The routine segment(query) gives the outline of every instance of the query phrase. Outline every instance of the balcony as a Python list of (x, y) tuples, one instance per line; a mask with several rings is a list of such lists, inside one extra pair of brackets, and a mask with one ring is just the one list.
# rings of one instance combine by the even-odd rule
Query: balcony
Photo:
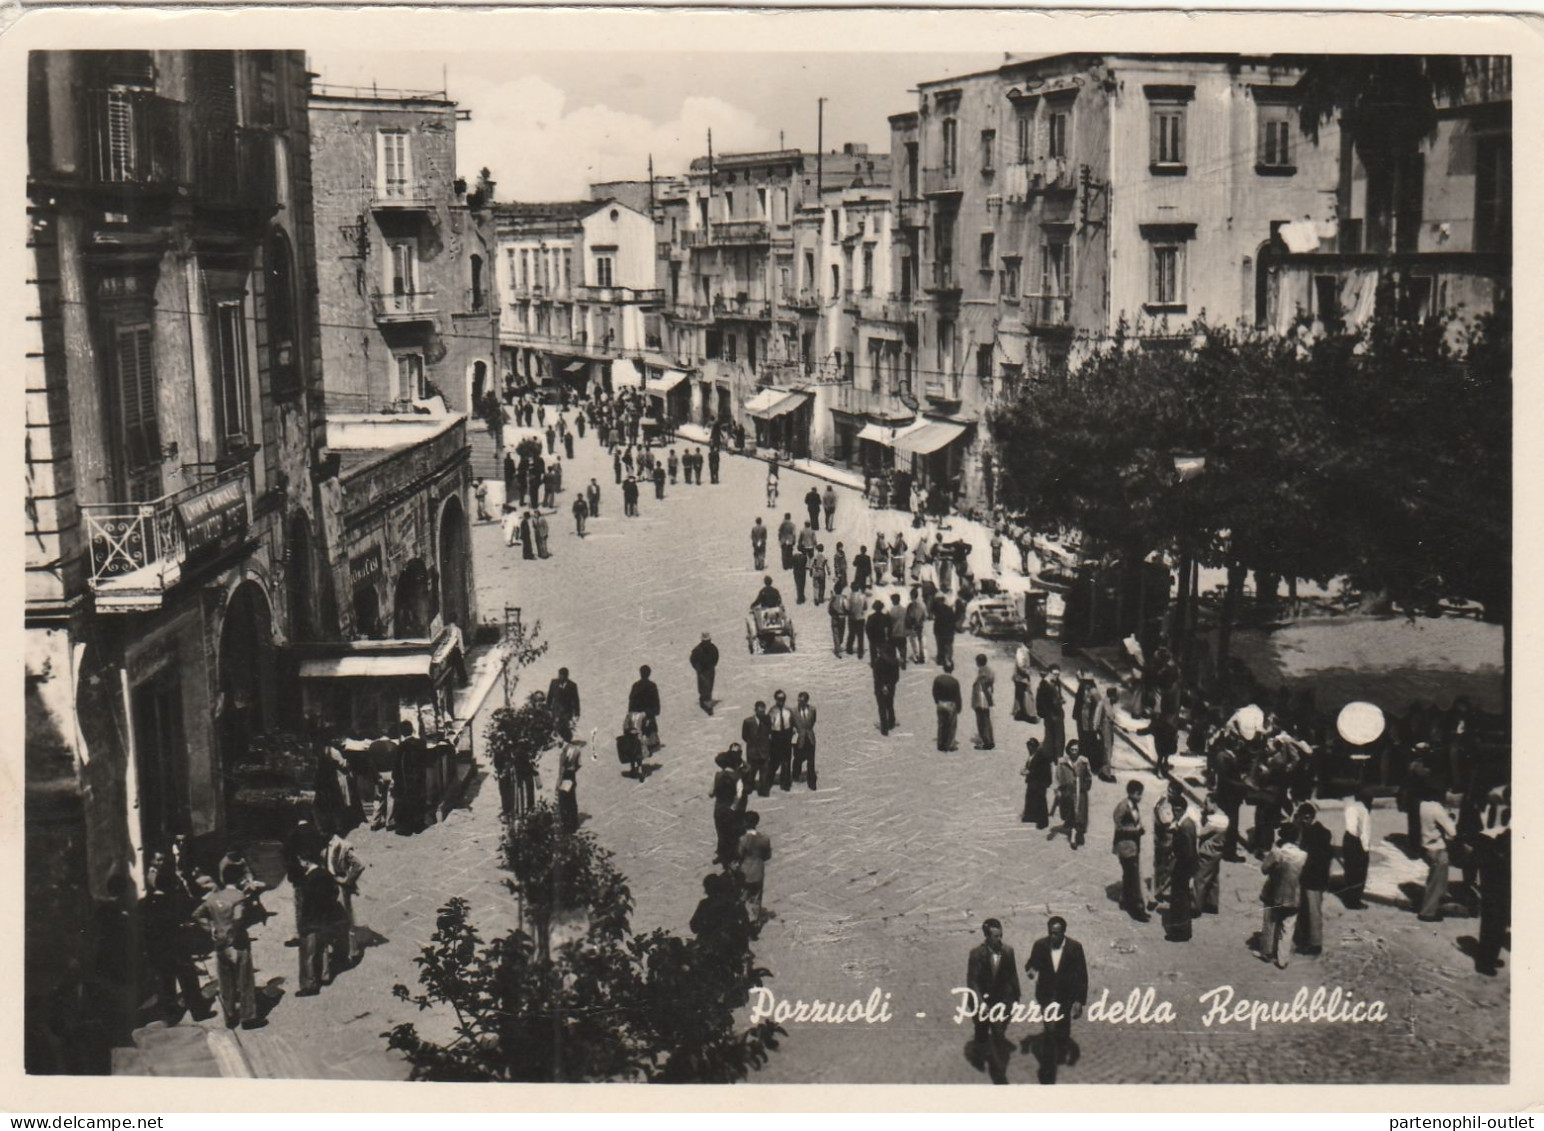
[(371, 298), (372, 313), (377, 324), (404, 324), (418, 322), (433, 322), (438, 312), (433, 292), (384, 293), (372, 291)]
[(740, 320), (763, 321), (770, 319), (769, 304), (763, 299), (742, 295), (734, 297), (716, 296), (713, 303), (713, 313), (716, 317)]
[(823, 302), (818, 291), (805, 289), (797, 292), (791, 292), (783, 297), (783, 305), (790, 309), (797, 310), (818, 310)]
[(899, 422), (909, 420), (914, 413), (901, 394), (878, 389), (862, 388), (852, 384), (839, 384), (831, 387), (831, 409), (849, 414), (869, 417), (877, 420)]
[(1029, 294), (1024, 296), (1024, 303), (1021, 314), (1022, 320), (1027, 327), (1046, 328), (1070, 327), (1070, 295)]
[(273, 140), (268, 134), (249, 128), (210, 125), (195, 132), (195, 175), (198, 199), (206, 207), (265, 211), (277, 210), (278, 201)]
[(180, 582), (183, 567), (190, 559), (234, 545), (247, 533), (251, 519), (250, 464), (243, 463), (182, 490), (148, 501), (81, 505), (91, 557), (91, 585), (98, 611), (121, 613), (153, 611), (161, 607), (167, 593)]
[(662, 288), (651, 288), (645, 289), (609, 286), (580, 285), (576, 287), (577, 297), (585, 301), (620, 304), (653, 303), (663, 302), (665, 293)]
[(403, 181), (387, 181), (377, 185), (372, 198), (371, 207), (373, 211), (399, 213), (426, 213), (433, 210), (435, 197), (426, 183), (413, 184)]
[(921, 229), (927, 227), (928, 217), (928, 206), (926, 200), (918, 199), (903, 198), (899, 202), (897, 217), (900, 227), (907, 229)]
[(723, 245), (757, 246), (770, 244), (771, 240), (770, 228), (768, 222), (763, 220), (732, 220), (714, 222), (711, 226), (713, 243)]
[(962, 193), (964, 185), (964, 177), (956, 166), (923, 170), (923, 194), (929, 196)]
[(844, 312), (856, 314), (859, 313), (860, 307), (859, 296), (858, 292), (852, 289), (848, 289), (843, 292), (842, 305)]
[(492, 309), (487, 291), (481, 288), (465, 288), (462, 293), (458, 313), (466, 315), (483, 315), (489, 313)]
[(952, 404), (957, 405), (961, 400), (959, 376), (936, 378), (931, 378), (923, 383), (923, 395), (930, 401), (941, 404)]
[(667, 318), (678, 323), (699, 324), (710, 324), (713, 319), (712, 311), (705, 305), (675, 303), (666, 307), (664, 312)]
[(170, 188), (186, 179), (182, 131), (187, 119), (187, 106), (146, 91), (103, 90), (89, 92), (86, 99), (88, 143), (90, 147), (90, 179), (100, 185)]
[(954, 271), (952, 263), (944, 262), (938, 262), (933, 265), (933, 269), (924, 288), (927, 292), (941, 295), (958, 294), (961, 290), (961, 283)]

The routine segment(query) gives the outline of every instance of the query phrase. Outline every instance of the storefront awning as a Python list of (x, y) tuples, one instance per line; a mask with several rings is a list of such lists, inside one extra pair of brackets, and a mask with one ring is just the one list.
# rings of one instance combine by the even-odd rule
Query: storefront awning
[(782, 389), (767, 389), (758, 393), (746, 403), (746, 412), (750, 415), (763, 419), (772, 419), (789, 413), (799, 408), (810, 399), (807, 393)]
[(584, 371), (588, 364), (586, 361), (572, 361), (563, 367), (563, 372), (571, 374)]
[(997, 357), (1001, 362), (1022, 368), (1025, 363), (1026, 348), (1027, 344), (1025, 338), (1005, 335), (999, 335), (995, 340)]
[(349, 655), (308, 659), (301, 662), (298, 675), (301, 680), (351, 678), (392, 678), (413, 677), (427, 679), (431, 677), (433, 660), (428, 650), (403, 654)]
[(642, 387), (643, 383), (642, 374), (636, 362), (630, 358), (621, 358), (613, 361), (611, 365), (611, 375), (613, 387)]
[(918, 427), (908, 430), (906, 434), (897, 436), (893, 446), (899, 451), (920, 455), (926, 455), (935, 452), (964, 435), (967, 430), (967, 425), (944, 421), (926, 421)]
[(857, 439), (861, 441), (870, 441), (887, 446), (891, 446), (897, 436), (909, 430), (914, 426), (910, 423), (899, 425), (893, 425), (868, 422), (857, 435)]
[(651, 380), (648, 386), (648, 391), (653, 393), (666, 394), (687, 380), (687, 374), (683, 371), (667, 368), (659, 378)]

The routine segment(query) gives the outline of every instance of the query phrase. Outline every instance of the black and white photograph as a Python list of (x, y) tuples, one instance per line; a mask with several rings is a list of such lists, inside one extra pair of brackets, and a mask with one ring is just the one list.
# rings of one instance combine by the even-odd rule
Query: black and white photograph
[(187, 36), (141, 12), (127, 35), (64, 37), (6, 55), (26, 87), (10, 195), (18, 369), (7, 411), (24, 465), (24, 514), (9, 585), (24, 598), (24, 748), (10, 761), (25, 876), (10, 1018), (27, 1076), (480, 1084), (1046, 1085), (1505, 1085), (1525, 1079), (1513, 1050), (1512, 745), (1516, 668), (1531, 660), (1514, 630), (1513, 65), (1505, 24), (1404, 36), (1209, 32), (998, 21), (933, 36), (934, 12), (823, 14), (853, 30), (802, 41), (762, 12), (581, 12), (558, 47), (519, 33), (543, 13), (419, 15), (414, 25), (366, 9)]

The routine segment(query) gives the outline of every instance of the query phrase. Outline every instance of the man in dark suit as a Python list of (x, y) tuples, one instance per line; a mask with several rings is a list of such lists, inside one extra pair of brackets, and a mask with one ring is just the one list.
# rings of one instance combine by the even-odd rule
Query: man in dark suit
[(565, 667), (559, 669), (558, 676), (550, 682), (547, 694), (547, 704), (553, 715), (556, 731), (566, 741), (571, 741), (573, 724), (581, 716), (579, 687), (569, 678), (569, 670)]
[(1061, 683), (1059, 666), (1053, 665), (1047, 672), (1036, 691), (1036, 712), (1043, 721), (1044, 727), (1043, 745), (1049, 757), (1054, 760), (1060, 756), (1065, 740), (1065, 692)]
[(820, 522), (821, 497), (817, 488), (811, 486), (804, 499), (809, 518), (809, 526), (818, 529)]
[(870, 659), (881, 733), (886, 736), (898, 726), (894, 705), (895, 692), (900, 676), (899, 662), (892, 653), (886, 650)]
[(632, 686), (629, 693), (628, 706), (629, 713), (642, 713), (646, 716), (645, 735), (649, 736), (651, 742), (657, 743), (657, 719), (661, 709), (658, 689), (651, 679), (651, 669), (647, 664), (640, 667), (640, 677)]
[(690, 663), (696, 673), (700, 706), (708, 715), (712, 716), (714, 703), (713, 694), (719, 654), (717, 647), (712, 642), (710, 634), (705, 632), (690, 656)]
[(933, 696), (937, 712), (937, 727), (936, 746), (940, 752), (956, 751), (955, 732), (959, 713), (962, 708), (962, 696), (958, 680), (945, 670), (936, 676), (933, 685)]
[(750, 778), (748, 785), (754, 784), (761, 796), (767, 796), (770, 791), (770, 723), (764, 701), (756, 701), (752, 715), (745, 718), (742, 723), (742, 742), (744, 746), (746, 763)]
[(977, 1015), (974, 1024), (973, 1057), (985, 1059), (993, 1084), (1006, 1084), (1006, 1052), (1004, 1034), (1007, 1022), (983, 1019), (991, 1006), (1002, 1005), (1009, 1013), (1022, 995), (1014, 951), (1002, 942), (1003, 930), (999, 920), (990, 917), (981, 925), (985, 941), (969, 952), (966, 985), (976, 996)]
[(1048, 919), (1047, 936), (1035, 942), (1025, 968), (1027, 974), (1035, 978), (1035, 1000), (1046, 1013), (1053, 1002), (1060, 1013), (1056, 1021), (1046, 1020), (1040, 1055), (1040, 1083), (1054, 1084), (1060, 1063), (1074, 1064), (1078, 1056), (1077, 1046), (1071, 1040), (1071, 1024), (1087, 1003), (1088, 975), (1084, 951), (1080, 943), (1066, 936), (1066, 920), (1059, 916)]

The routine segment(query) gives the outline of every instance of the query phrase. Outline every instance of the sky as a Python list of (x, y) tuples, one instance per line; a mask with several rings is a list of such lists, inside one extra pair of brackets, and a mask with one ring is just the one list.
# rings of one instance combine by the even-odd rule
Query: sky
[(824, 137), (827, 151), (849, 141), (867, 143), (873, 152), (889, 151), (889, 115), (916, 109), (916, 83), (996, 67), (1005, 58), (1001, 52), (646, 52), (630, 51), (389, 52), (326, 49), (308, 52), (309, 67), (325, 83), (430, 90), (443, 88), (472, 116), (457, 129), (458, 172), (471, 178), (484, 165), (493, 172), (499, 201), (583, 199), (592, 181), (645, 178), (651, 153), (656, 174), (684, 173), (691, 158), (706, 154), (708, 129), (712, 129), (714, 153), (757, 151), (786, 146), (814, 151), (817, 138), (817, 98), (825, 96)]

